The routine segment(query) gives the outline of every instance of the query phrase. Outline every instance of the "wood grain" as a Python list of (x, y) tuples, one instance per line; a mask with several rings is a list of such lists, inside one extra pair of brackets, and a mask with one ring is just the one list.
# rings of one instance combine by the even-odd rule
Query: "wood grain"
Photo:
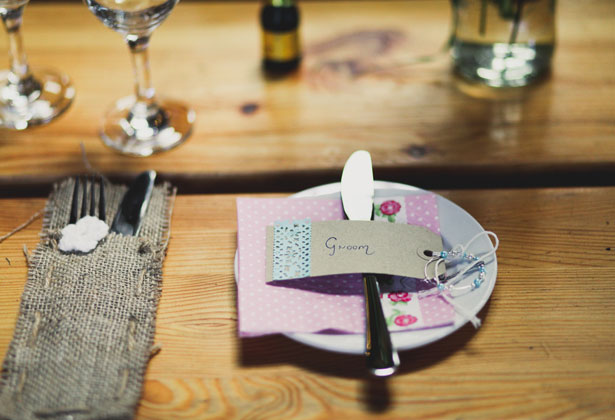
[[(280, 336), (237, 339), (233, 261), (236, 243), (235, 195), (179, 196), (176, 201), (169, 252), (164, 265), (164, 280), (155, 340), (163, 349), (149, 364), (138, 419), (201, 419), (432, 418), (471, 418), (475, 419), (512, 418), (612, 418), (615, 414), (615, 284), (612, 280), (615, 269), (615, 187), (562, 189), (445, 191), (441, 193), (473, 214), (485, 228), (495, 231), (501, 239), (497, 285), (487, 307), (479, 314), (485, 323), (478, 331), (468, 325), (446, 339), (423, 348), (402, 353), (401, 372), (387, 381), (367, 377), (363, 357), (334, 354), (310, 348)], [(26, 275), (22, 245), (35, 248), (40, 220), (0, 245), (0, 357), (4, 355), (10, 340)], [(0, 234), (7, 232), (44, 205), (42, 199), (4, 199), (0, 201)]]
[[(58, 68), (72, 76), (77, 93), (75, 103), (62, 118), (48, 126), (24, 132), (0, 131), (0, 195), (40, 192), (63, 175), (84, 171), (79, 144), (85, 144), (91, 164), (116, 180), (149, 168), (182, 185), (183, 192), (285, 191), (337, 180), (345, 159), (357, 148), (371, 151), (378, 177), (425, 187), (456, 187), (516, 185), (612, 185), (615, 174), (615, 109), (612, 100), (615, 95), (615, 36), (615, 11), (610, 0), (559, 0), (557, 14), (558, 44), (550, 80), (517, 97), (504, 100), (483, 99), (463, 94), (450, 72), (449, 56), (440, 52), (449, 31), (449, 1), (313, 2), (302, 4), (302, 36), (306, 54), (300, 73), (282, 80), (267, 80), (260, 71), (260, 35), (257, 19), (259, 3), (180, 3), (152, 38), (151, 55), (154, 82), (161, 94), (185, 99), (198, 113), (193, 138), (174, 151), (144, 159), (121, 156), (104, 147), (96, 134), (103, 113), (116, 98), (133, 92), (128, 52), (119, 36), (103, 26), (81, 3), (31, 4), (26, 8), (24, 28), (25, 43), (32, 65)], [(433, 62), (413, 65), (413, 59), (431, 54)], [(6, 46), (6, 37), (1, 36), (0, 50)]]

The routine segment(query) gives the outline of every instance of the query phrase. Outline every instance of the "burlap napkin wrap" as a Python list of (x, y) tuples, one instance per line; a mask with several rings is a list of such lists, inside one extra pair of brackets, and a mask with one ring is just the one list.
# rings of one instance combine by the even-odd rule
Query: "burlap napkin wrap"
[[(160, 294), (162, 269), (170, 223), (171, 193), (168, 185), (155, 188), (139, 237), (110, 234), (88, 255), (68, 254), (58, 250), (57, 244), (61, 230), (68, 222), (74, 181), (70, 179), (57, 186), (47, 202), (40, 242), (32, 257), (13, 338), (4, 361), (0, 386), (0, 419), (124, 419), (133, 417), (139, 400), (144, 375), (153, 343), (156, 309)], [(106, 211), (108, 225), (113, 219), (126, 187), (106, 184)]]

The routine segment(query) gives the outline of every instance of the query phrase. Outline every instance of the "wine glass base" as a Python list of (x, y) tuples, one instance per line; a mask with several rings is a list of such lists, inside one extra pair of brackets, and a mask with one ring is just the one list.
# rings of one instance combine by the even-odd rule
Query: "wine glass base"
[(143, 157), (174, 148), (184, 142), (191, 133), (195, 116), (195, 112), (182, 103), (169, 100), (158, 100), (155, 112), (148, 113), (146, 117), (137, 117), (134, 112), (135, 98), (131, 96), (118, 100), (110, 111), (105, 116), (100, 134), (105, 145), (123, 154)]
[(15, 77), (7, 70), (0, 72), (0, 127), (22, 130), (32, 126), (45, 124), (57, 117), (67, 109), (72, 102), (75, 92), (69, 79), (66, 75), (47, 70), (35, 71), (31, 77), (23, 81), (16, 83), (11, 79)]

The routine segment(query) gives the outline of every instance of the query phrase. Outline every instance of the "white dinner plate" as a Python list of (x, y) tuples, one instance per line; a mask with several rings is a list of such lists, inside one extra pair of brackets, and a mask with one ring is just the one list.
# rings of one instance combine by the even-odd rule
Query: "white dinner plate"
[[(464, 244), (475, 235), (485, 229), (467, 212), (449, 200), (436, 194), (439, 211), (440, 228), (445, 250), (450, 250), (455, 244)], [(365, 339), (363, 334), (285, 333), (287, 337), (310, 346), (329, 351), (353, 354), (364, 354)], [(399, 350), (408, 350), (422, 346), (443, 338), (451, 334), (465, 324), (467, 320), (456, 314), (453, 325), (429, 329), (395, 332), (391, 333), (393, 345)], [(460, 305), (471, 315), (475, 315), (481, 310), (488, 300), (494, 288), (497, 272), (497, 259), (494, 254), (486, 262), (487, 275), (485, 281), (481, 287), (463, 296), (455, 298), (455, 302)], [(384, 197), (426, 193), (427, 191), (408, 185), (381, 181), (375, 181), (375, 197)], [(294, 194), (290, 197), (305, 198), (309, 197), (330, 198), (340, 198), (340, 183), (334, 183), (311, 188)], [(490, 239), (485, 235), (477, 239), (468, 251), (476, 255), (481, 255), (492, 250), (493, 246)], [(237, 280), (237, 253), (235, 259), (235, 276)]]

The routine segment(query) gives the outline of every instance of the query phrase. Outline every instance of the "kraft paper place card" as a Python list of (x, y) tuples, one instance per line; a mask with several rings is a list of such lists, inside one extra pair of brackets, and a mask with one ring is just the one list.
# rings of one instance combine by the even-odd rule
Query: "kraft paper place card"
[(267, 227), (267, 282), (353, 273), (375, 273), (417, 278), (423, 278), (426, 264), (429, 258), (424, 251), (434, 251), (443, 249), (441, 237), (423, 226), (394, 223), (382, 223), (370, 221), (354, 221), (344, 220), (313, 222), (309, 219), (279, 222)]

